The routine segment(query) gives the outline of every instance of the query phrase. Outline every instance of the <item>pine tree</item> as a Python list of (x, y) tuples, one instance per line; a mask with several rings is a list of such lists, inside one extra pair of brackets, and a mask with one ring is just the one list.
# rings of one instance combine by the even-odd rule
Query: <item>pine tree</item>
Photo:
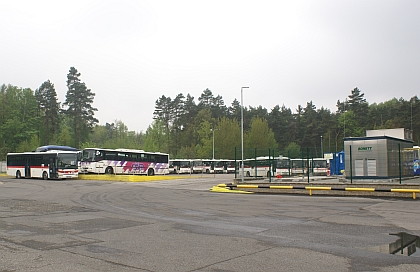
[(213, 104), (214, 97), (210, 89), (206, 88), (208, 89), (205, 89), (199, 98), (198, 97), (199, 103), (198, 107), (199, 105), (200, 110), (204, 108), (210, 108)]
[(67, 76), (67, 84), (68, 90), (66, 96), (66, 101), (62, 104), (68, 108), (64, 111), (67, 116), (70, 117), (73, 123), (74, 139), (74, 145), (79, 148), (83, 141), (87, 140), (88, 135), (93, 127), (98, 121), (94, 116), (94, 112), (98, 110), (92, 107), (93, 100), (95, 95), (91, 90), (86, 87), (85, 83), (81, 82), (79, 78), (81, 74), (73, 67), (71, 67)]
[(42, 140), (41, 139), (41, 144), (49, 144), (53, 139), (55, 135), (59, 128), (59, 108), (60, 104), (57, 99), (57, 94), (53, 84), (47, 79), (35, 92), (35, 97), (38, 103), (40, 117), (41, 117), (44, 130), (39, 131), (46, 132)]
[(357, 87), (352, 90), (351, 91), (351, 95), (348, 96), (349, 100), (348, 101), (348, 106), (349, 110), (353, 111), (356, 117), (356, 121), (358, 122), (359, 126), (364, 127), (366, 128), (368, 121), (366, 117), (368, 114), (368, 103), (367, 103), (363, 93), (362, 93)]

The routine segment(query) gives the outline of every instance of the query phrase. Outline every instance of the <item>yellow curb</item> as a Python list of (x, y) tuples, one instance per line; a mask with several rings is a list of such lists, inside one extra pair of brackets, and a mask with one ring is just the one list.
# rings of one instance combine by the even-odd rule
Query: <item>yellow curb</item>
[(238, 190), (232, 190), (224, 188), (221, 188), (217, 186), (213, 186), (210, 190), (211, 192), (228, 193), (238, 193), (247, 194), (251, 194), (254, 192), (250, 192)]
[(158, 175), (154, 176), (138, 175), (109, 175), (105, 174), (101, 175), (79, 174), (79, 175), (78, 179), (85, 180), (99, 180), (112, 181), (133, 182), (148, 182), (165, 180), (186, 179), (191, 178), (195, 178), (197, 177), (185, 176), (180, 176)]

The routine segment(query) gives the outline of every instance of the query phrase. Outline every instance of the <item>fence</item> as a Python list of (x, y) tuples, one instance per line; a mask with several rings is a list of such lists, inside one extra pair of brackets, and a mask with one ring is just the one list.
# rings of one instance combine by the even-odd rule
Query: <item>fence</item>
[[(274, 158), (282, 157), (289, 161), (282, 166), (282, 175), (286, 175), (290, 176), (295, 175), (307, 177), (308, 183), (310, 175), (327, 175), (328, 169), (328, 163), (326, 159), (316, 157), (317, 151), (313, 148), (302, 148), (303, 151), (293, 155), (289, 152), (283, 155), (279, 149), (266, 149), (252, 148), (244, 149), (243, 152), (239, 148), (235, 148), (235, 163), (236, 167), (235, 176), (235, 180), (239, 172), (240, 164), (236, 163), (241, 161), (243, 156), (245, 167), (246, 167), (247, 162), (249, 167), (254, 168), (263, 168), (262, 174), (269, 178), (271, 183), (271, 178), (277, 176), (276, 171), (279, 166)], [(261, 177), (256, 169), (248, 177), (256, 178)], [(266, 160), (256, 159), (262, 157)]]
[[(268, 168), (264, 170), (265, 173), (269, 172), (268, 176), (270, 180), (275, 170), (274, 157), (279, 156), (274, 149), (268, 149), (250, 148), (242, 150), (235, 147), (234, 157), (235, 163), (235, 180), (238, 176), (241, 165), (237, 162), (241, 162), (244, 158), (244, 164), (249, 163), (245, 161), (252, 159), (253, 160), (248, 166), (255, 168), (255, 172), (248, 177), (257, 178), (258, 174), (257, 166), (263, 166), (260, 161), (259, 163), (256, 158), (263, 157), (267, 158), (263, 164), (268, 164), (263, 168)], [(245, 164), (241, 166), (246, 167)]]

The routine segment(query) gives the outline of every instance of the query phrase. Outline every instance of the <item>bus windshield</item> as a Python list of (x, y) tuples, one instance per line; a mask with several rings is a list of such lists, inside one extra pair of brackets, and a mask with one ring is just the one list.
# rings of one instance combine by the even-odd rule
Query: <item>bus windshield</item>
[(78, 168), (77, 159), (77, 154), (58, 154), (57, 164), (59, 169), (76, 169)]
[(289, 160), (283, 160), (279, 159), (281, 160), (277, 160), (277, 168), (288, 168), (290, 164), (289, 165)]
[(312, 167), (317, 168), (327, 168), (327, 161), (325, 160), (317, 160), (315, 161), (314, 159), (313, 164), (314, 166)]
[(190, 161), (182, 161), (179, 163), (180, 167), (190, 167)]
[(217, 161), (216, 164), (217, 167), (223, 167), (225, 164), (225, 162), (221, 161)]
[(95, 159), (95, 151), (97, 150), (88, 149), (87, 150), (83, 150), (83, 152), (82, 161), (89, 162), (97, 161)]

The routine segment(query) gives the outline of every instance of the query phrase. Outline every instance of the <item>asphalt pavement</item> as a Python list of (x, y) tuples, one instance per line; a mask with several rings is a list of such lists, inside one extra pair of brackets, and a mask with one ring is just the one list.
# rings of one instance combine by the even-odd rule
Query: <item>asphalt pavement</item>
[[(420, 233), (419, 214), (420, 200), (383, 197), (366, 197), (215, 193), (209, 190), (216, 184), (232, 182), (233, 175), (194, 175), (184, 179), (143, 182), (120, 182), (97, 180), (57, 180), (18, 179), (0, 176), (0, 271), (420, 271), (420, 249), (416, 243)], [(398, 243), (400, 233), (406, 233), (415, 241), (392, 255), (386, 250)]]

